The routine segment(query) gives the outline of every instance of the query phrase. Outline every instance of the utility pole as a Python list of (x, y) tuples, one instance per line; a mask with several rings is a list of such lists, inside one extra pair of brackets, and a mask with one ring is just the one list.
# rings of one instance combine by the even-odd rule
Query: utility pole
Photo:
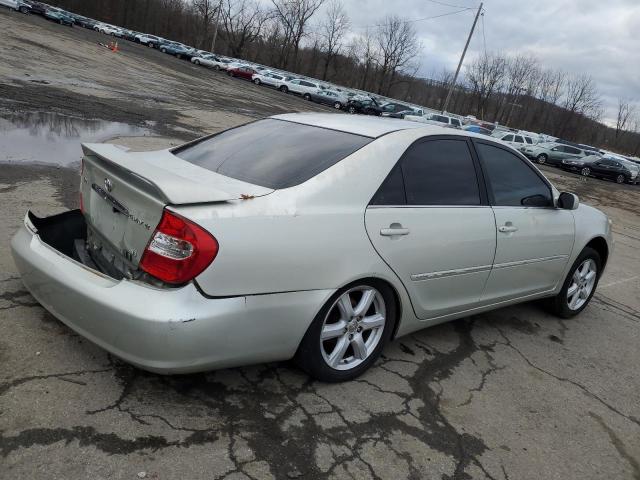
[(220, 0), (217, 10), (215, 22), (214, 26), (214, 30), (212, 43), (210, 52), (215, 53), (215, 46), (217, 38), (219, 21), (222, 7), (223, 0)]
[(483, 3), (480, 3), (479, 7), (477, 12), (472, 26), (456, 70), (455, 74), (448, 91), (447, 96), (443, 105), (442, 110), (443, 114), (446, 111), (454, 89), (457, 81), (458, 76), (468, 48), (470, 41), (472, 37), (479, 17), (482, 11)]

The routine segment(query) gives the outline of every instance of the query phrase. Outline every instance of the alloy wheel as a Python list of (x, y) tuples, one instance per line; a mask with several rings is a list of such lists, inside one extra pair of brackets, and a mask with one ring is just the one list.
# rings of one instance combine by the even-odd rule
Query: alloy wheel
[(538, 164), (545, 164), (547, 159), (547, 156), (544, 154), (542, 154), (537, 157)]
[(622, 175), (618, 175), (616, 178), (616, 182), (619, 184), (620, 184), (624, 183), (625, 179), (626, 178)]
[(588, 300), (594, 288), (597, 277), (597, 267), (595, 261), (591, 258), (586, 258), (574, 272), (571, 283), (567, 291), (567, 304), (570, 310), (579, 310)]
[(374, 351), (382, 339), (386, 322), (386, 308), (383, 296), (377, 289), (370, 286), (358, 286), (350, 289), (337, 298), (329, 309), (322, 325), (320, 340), (320, 349), (324, 360), (329, 367), (338, 370), (350, 370), (364, 362)]
[(257, 77), (255, 80), (254, 78), (254, 83), (257, 85), (261, 84), (260, 83), (260, 81)]
[(584, 176), (589, 176), (590, 174), (590, 168), (586, 167), (584, 167), (583, 169), (582, 167), (581, 174)]
[(336, 102), (335, 104), (334, 102), (334, 108), (337, 109), (341, 109), (342, 106), (340, 102)]
[(355, 107), (351, 106), (349, 109), (349, 113), (354, 114), (356, 113), (356, 111)]

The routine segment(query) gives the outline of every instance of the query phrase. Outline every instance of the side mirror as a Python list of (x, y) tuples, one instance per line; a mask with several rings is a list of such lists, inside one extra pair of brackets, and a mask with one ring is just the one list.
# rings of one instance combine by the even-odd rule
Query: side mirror
[(559, 196), (557, 204), (558, 208), (569, 210), (576, 210), (579, 205), (579, 199), (577, 195), (572, 193), (566, 192), (562, 192)]

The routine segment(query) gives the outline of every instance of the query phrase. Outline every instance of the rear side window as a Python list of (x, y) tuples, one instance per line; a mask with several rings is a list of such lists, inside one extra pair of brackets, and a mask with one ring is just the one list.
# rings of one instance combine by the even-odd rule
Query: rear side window
[(514, 140), (514, 136), (512, 135), (508, 135), (504, 137), (503, 136), (502, 140), (508, 142), (512, 142)]
[(320, 173), (372, 141), (373, 138), (275, 119), (265, 119), (225, 131), (173, 150), (174, 154), (184, 160), (220, 174), (243, 181), (269, 188), (280, 189), (298, 185)]
[(459, 126), (461, 126), (461, 124), (459, 120), (455, 119), (451, 119), (451, 121), (452, 125)]
[(527, 144), (533, 144), (533, 140), (529, 137), (524, 137)]
[(466, 140), (455, 140), (443, 139), (422, 142), (411, 147), (402, 158), (400, 163), (405, 187), (407, 205), (480, 205), (480, 193), (474, 165)]
[(535, 171), (520, 158), (504, 149), (482, 143), (476, 143), (476, 148), (479, 155), (494, 198), (494, 205), (501, 206), (527, 206), (544, 207), (553, 205), (550, 188)]

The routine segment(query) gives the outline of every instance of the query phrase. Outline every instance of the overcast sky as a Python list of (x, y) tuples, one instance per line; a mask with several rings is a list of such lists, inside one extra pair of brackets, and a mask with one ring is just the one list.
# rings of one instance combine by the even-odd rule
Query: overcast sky
[[(609, 122), (614, 118), (618, 96), (640, 101), (640, 0), (485, 0), (484, 5), (484, 22), (487, 50), (513, 54), (531, 54), (538, 58), (543, 66), (563, 69), (571, 73), (586, 73), (591, 75), (597, 83), (606, 108), (605, 116)], [(476, 11), (469, 11), (413, 23), (424, 46), (419, 73), (423, 76), (430, 76), (444, 68), (455, 69)], [(395, 13), (409, 19), (416, 19), (449, 13), (461, 9), (438, 4), (442, 3), (465, 7), (477, 7), (480, 2), (475, 0), (358, 0), (343, 0), (355, 32), (362, 30), (361, 26), (374, 25), (386, 14)], [(479, 21), (465, 61), (466, 64), (483, 51), (482, 21)], [(313, 23), (321, 19), (320, 13)]]

